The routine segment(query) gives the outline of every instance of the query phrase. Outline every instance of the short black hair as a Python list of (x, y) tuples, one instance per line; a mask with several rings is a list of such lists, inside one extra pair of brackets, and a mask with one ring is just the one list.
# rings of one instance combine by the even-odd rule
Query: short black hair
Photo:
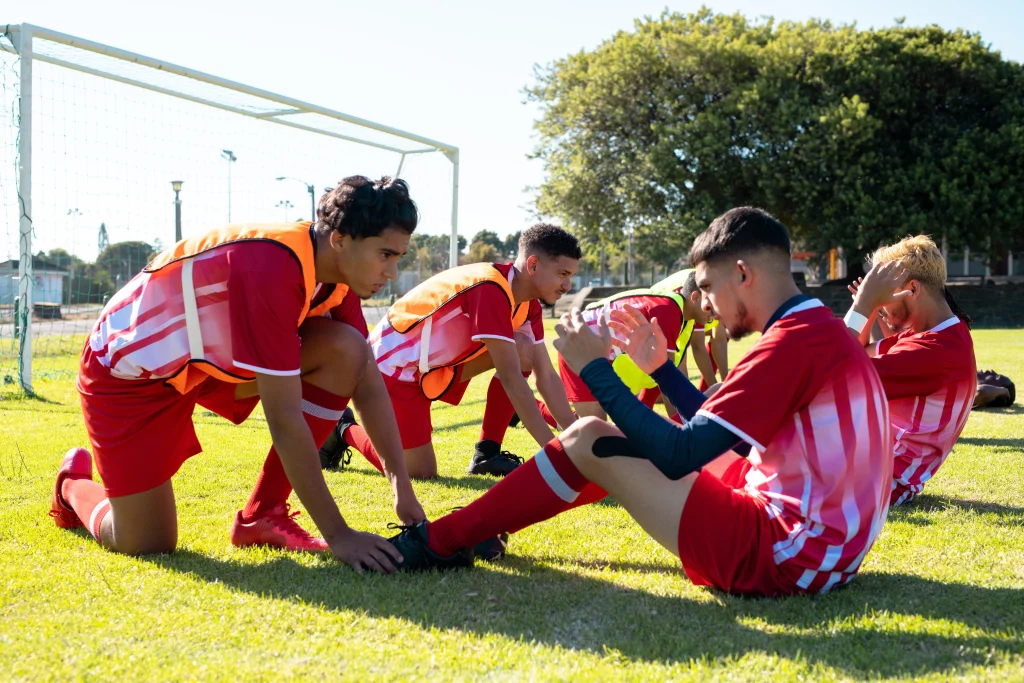
[(564, 255), (577, 260), (582, 259), (582, 253), (578, 239), (570, 233), (558, 226), (545, 223), (539, 223), (522, 232), (519, 242), (519, 255), (529, 255), (539, 252), (550, 258), (556, 259)]
[(791, 252), (791, 244), (787, 228), (764, 209), (755, 207), (745, 206), (732, 209), (718, 217), (695, 239), (689, 254), (690, 265), (695, 267), (700, 263), (762, 250), (777, 252), (779, 256), (789, 257)]
[(386, 229), (393, 226), (409, 234), (413, 233), (418, 224), (419, 216), (415, 202), (410, 198), (408, 184), (403, 180), (385, 176), (375, 182), (364, 176), (351, 176), (343, 179), (336, 188), (329, 191), (321, 198), (317, 208), (316, 229), (317, 233), (327, 233), (333, 230), (356, 239), (378, 236)]
[(688, 302), (693, 293), (698, 291), (698, 288), (696, 280), (696, 271), (691, 269), (680, 291), (681, 294)]

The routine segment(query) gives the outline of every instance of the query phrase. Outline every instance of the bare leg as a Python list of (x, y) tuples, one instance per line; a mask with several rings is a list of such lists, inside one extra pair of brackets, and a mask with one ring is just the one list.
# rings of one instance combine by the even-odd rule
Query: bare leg
[(104, 518), (101, 525), (100, 541), (102, 545), (118, 552), (133, 555), (140, 555), (171, 552), (176, 548), (177, 532), (176, 506), (171, 480), (154, 488), (137, 494), (109, 499), (110, 511)]

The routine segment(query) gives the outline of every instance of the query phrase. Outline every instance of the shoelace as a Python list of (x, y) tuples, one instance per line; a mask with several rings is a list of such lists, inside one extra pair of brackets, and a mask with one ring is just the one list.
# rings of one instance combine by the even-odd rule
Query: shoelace
[(339, 459), (340, 464), (342, 469), (350, 464), (352, 459), (352, 452), (350, 447), (347, 447), (341, 455)]
[(294, 520), (302, 514), (300, 510), (290, 511), (290, 505), (286, 503), (283, 507), (285, 512), (280, 516), (276, 525), (282, 531), (299, 537), (305, 540), (312, 540), (314, 537)]
[(391, 522), (387, 524), (387, 528), (393, 530), (398, 530), (401, 534), (412, 529), (417, 525), (406, 525), (398, 523)]
[(500, 451), (496, 457), (503, 457), (510, 460), (517, 462), (519, 464), (524, 464), (524, 458), (513, 453), (509, 451)]

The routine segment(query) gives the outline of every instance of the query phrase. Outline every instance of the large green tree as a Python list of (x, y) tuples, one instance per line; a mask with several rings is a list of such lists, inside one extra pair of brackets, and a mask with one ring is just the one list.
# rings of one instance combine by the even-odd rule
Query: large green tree
[(620, 32), (593, 50), (576, 53), (539, 69), (527, 96), (541, 107), (535, 156), (544, 162), (547, 176), (537, 195), (537, 213), (558, 217), (591, 244), (621, 242), (627, 229), (635, 230), (637, 251), (659, 265), (684, 254), (693, 236), (716, 215), (733, 206), (757, 203), (781, 217), (802, 247), (821, 253), (840, 246), (855, 260), (881, 242), (919, 231), (948, 239), (949, 247), (996, 252), (1013, 239), (1024, 205), (1024, 70), (988, 47), (978, 35), (935, 27), (864, 30), (817, 21), (799, 23), (749, 20), (704, 10), (688, 15), (670, 13), (636, 22), (633, 32)]

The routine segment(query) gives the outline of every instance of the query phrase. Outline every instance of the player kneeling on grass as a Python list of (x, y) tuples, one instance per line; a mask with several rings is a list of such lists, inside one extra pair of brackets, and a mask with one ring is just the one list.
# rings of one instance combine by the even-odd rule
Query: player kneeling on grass
[[(881, 530), (887, 513), (892, 465), (888, 412), (881, 383), (865, 354), (843, 325), (821, 302), (801, 294), (790, 273), (790, 244), (786, 228), (762, 210), (744, 206), (721, 215), (696, 240), (690, 253), (705, 311), (715, 310), (733, 339), (761, 329), (763, 335), (708, 401), (666, 358), (667, 342), (657, 323), (616, 313), (615, 327), (627, 337), (622, 345), (641, 369), (647, 370), (688, 421), (682, 425), (671, 424), (640, 403), (615, 374), (607, 358), (612, 339), (607, 328), (594, 335), (577, 311), (561, 319), (556, 346), (621, 430), (596, 418), (582, 419), (472, 504), (435, 521), (412, 526), (395, 539), (407, 569), (471, 564), (472, 556), (465, 548), (502, 532), (540, 522), (570, 508), (593, 487), (604, 489), (657, 541), (679, 557), (691, 581), (739, 594), (770, 595), (825, 591), (851, 581)], [(752, 446), (747, 460), (731, 451), (742, 441)]]
[[(472, 378), (493, 368), (510, 405), (502, 418), (506, 425), (514, 409), (540, 445), (553, 438), (526, 379), (531, 369), (536, 374), (538, 388), (560, 424), (569, 425), (575, 420), (544, 344), (540, 301), (552, 306), (569, 288), (582, 254), (576, 237), (556, 226), (538, 223), (522, 233), (516, 262), (508, 264), (478, 263), (452, 268), (429, 278), (395, 302), (370, 337), (371, 347), (398, 417), (398, 429), (411, 477), (436, 478), (437, 464), (432, 439), (431, 405), (435, 400), (458, 406)], [(504, 476), (520, 465), (521, 459), (497, 448), (498, 444), (486, 453), (478, 448), (468, 468), (469, 473)], [(377, 454), (361, 426), (345, 421), (338, 427), (340, 440), (360, 453), (376, 466)]]
[[(912, 500), (946, 460), (964, 427), (976, 396), (977, 375), (973, 343), (969, 329), (970, 318), (957, 306), (946, 288), (946, 262), (936, 244), (926, 236), (915, 236), (877, 250), (872, 257), (869, 272), (850, 287), (855, 301), (845, 319), (864, 347), (883, 384), (888, 401), (894, 440), (894, 474), (891, 486), (891, 505), (896, 506)], [(885, 338), (869, 344), (868, 336), (876, 318)]]
[[(60, 528), (85, 527), (104, 547), (130, 554), (170, 552), (177, 546), (177, 518), (171, 479), (186, 459), (202, 451), (191, 419), (196, 404), (240, 424), (262, 400), (273, 445), (250, 503), (237, 515), (231, 534), (234, 545), (268, 545), (297, 550), (328, 550), (357, 570), (393, 571), (401, 556), (382, 538), (348, 528), (332, 498), (319, 467), (317, 451), (350, 399), (371, 419), (367, 425), (377, 443), (394, 490), (398, 515), (406, 524), (425, 518), (408, 481), (390, 402), (366, 341), (359, 298), (368, 298), (397, 276), (397, 261), (406, 251), (419, 214), (403, 180), (347, 178), (320, 200), (316, 224), (233, 224), (183, 241), (159, 255), (107, 303), (84, 348), (77, 384), (102, 486), (92, 480), (92, 459), (85, 449), (71, 449), (60, 466), (49, 512)], [(293, 487), (326, 540), (311, 537), (295, 521), (286, 504)]]

